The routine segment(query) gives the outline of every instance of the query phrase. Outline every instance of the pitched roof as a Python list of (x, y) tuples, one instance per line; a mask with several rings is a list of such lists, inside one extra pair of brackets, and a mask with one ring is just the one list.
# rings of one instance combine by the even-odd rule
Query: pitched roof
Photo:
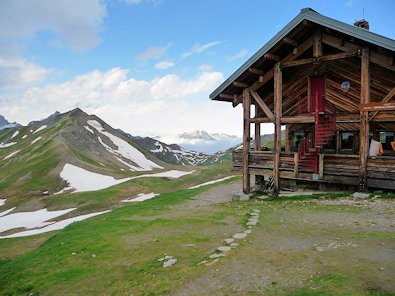
[(213, 92), (210, 95), (210, 99), (214, 99), (243, 73), (265, 54), (276, 44), (280, 41), (298, 25), (305, 20), (312, 22), (359, 39), (395, 52), (395, 40), (349, 24), (322, 15), (310, 8), (303, 8), (301, 12), (259, 50), (237, 70)]

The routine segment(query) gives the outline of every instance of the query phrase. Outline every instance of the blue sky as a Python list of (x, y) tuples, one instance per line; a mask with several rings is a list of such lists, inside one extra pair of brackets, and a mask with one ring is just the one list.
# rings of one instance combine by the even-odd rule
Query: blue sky
[(166, 135), (169, 141), (179, 133), (197, 129), (241, 135), (241, 110), (225, 103), (209, 102), (208, 94), (241, 65), (305, 7), (310, 7), (322, 14), (350, 24), (364, 16), (370, 23), (372, 31), (395, 39), (394, 21), (395, 1), (371, 1), (353, 0), (331, 1), (231, 1), (199, 0), (194, 1), (158, 0), (116, 0), (112, 1), (86, 0), (34, 0), (5, 0), (0, 3), (0, 113), (10, 120), (26, 124), (31, 120), (45, 117), (57, 110), (64, 112), (77, 106), (99, 116), (115, 127), (119, 127), (135, 135)]

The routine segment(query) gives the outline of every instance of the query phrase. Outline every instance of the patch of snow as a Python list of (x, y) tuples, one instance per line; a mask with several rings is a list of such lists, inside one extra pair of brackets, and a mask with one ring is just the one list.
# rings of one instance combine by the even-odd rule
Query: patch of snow
[(106, 165), (101, 162), (99, 162), (99, 164), (105, 167), (105, 166)]
[(154, 145), (159, 148), (153, 150), (149, 150), (154, 153), (159, 153), (163, 152), (164, 148), (163, 147), (159, 142), (160, 141), (156, 141)]
[(33, 144), (40, 140), (41, 139), (43, 138), (40, 136), (39, 137), (35, 139), (30, 143)]
[(45, 129), (46, 127), (47, 129), (47, 125), (44, 125), (42, 126), (32, 133), (34, 134), (39, 132)]
[(0, 150), (2, 148), (6, 148), (11, 146), (17, 144), (17, 142), (12, 142), (8, 143), (0, 143)]
[(66, 219), (38, 229), (34, 229), (20, 232), (5, 236), (0, 236), (0, 239), (4, 238), (8, 238), (23, 237), (39, 234), (62, 229), (74, 222), (80, 221), (96, 216), (106, 213), (111, 211), (112, 210), (107, 210), (105, 211), (99, 212), (82, 215)]
[(48, 211), (47, 209), (43, 209), (31, 212), (21, 212), (9, 214), (4, 216), (0, 217), (0, 232), (16, 228), (24, 228), (29, 229), (43, 227), (55, 222), (44, 222), (49, 220), (63, 215), (75, 210), (75, 207), (70, 209), (54, 211)]
[(17, 150), (13, 152), (5, 157), (3, 160), (5, 160), (12, 157), (21, 151), (22, 150)]
[(76, 192), (91, 191), (104, 189), (126, 181), (129, 179), (118, 179), (118, 180), (111, 176), (95, 173), (73, 165), (66, 163), (61, 172), (60, 177), (68, 182), (68, 187), (74, 188)]
[(60, 177), (65, 180), (68, 184), (68, 186), (55, 194), (59, 194), (72, 189), (76, 192), (91, 191), (104, 189), (133, 179), (148, 177), (178, 178), (192, 173), (196, 170), (190, 171), (184, 171), (172, 170), (159, 173), (151, 174), (145, 174), (137, 176), (120, 179), (116, 179), (112, 176), (104, 175), (92, 172), (76, 166), (66, 163), (61, 172)]
[(26, 135), (25, 135), (21, 138), (24, 139), (28, 136)]
[[(119, 149), (113, 149), (107, 145), (103, 145), (108, 151), (114, 154), (125, 158), (131, 161), (136, 164), (140, 168), (136, 168), (136, 170), (151, 170), (156, 168), (161, 169), (163, 168), (152, 161), (146, 158), (144, 154), (127, 142), (104, 130), (100, 123), (94, 120), (88, 120), (87, 123), (94, 128), (103, 135), (110, 139), (113, 143)], [(101, 141), (102, 145), (104, 143)]]
[(142, 193), (138, 194), (135, 198), (131, 199), (122, 200), (122, 202), (139, 202), (154, 198), (155, 197), (159, 195), (160, 194), (152, 193), (154, 192), (146, 194), (144, 193)]
[(15, 207), (8, 209), (2, 212), (0, 212), (0, 217), (4, 216), (13, 211), (16, 207)]
[(34, 131), (32, 129), (28, 132), (32, 133)]
[(226, 180), (227, 180), (234, 177), (235, 176), (228, 176), (223, 178), (210, 181), (197, 185), (187, 188), (190, 189), (194, 189), (204, 186), (213, 184), (219, 182)]
[(91, 133), (94, 134), (94, 131), (88, 126), (84, 126), (85, 129)]
[(7, 199), (0, 199), (0, 206), (3, 206), (5, 204), (6, 200)]
[(19, 133), (19, 131), (15, 131), (11, 137), (11, 139), (12, 139), (18, 135)]
[(134, 177), (132, 177), (132, 179), (144, 177), (157, 177), (170, 178), (172, 179), (177, 178), (194, 173), (195, 171), (196, 170), (190, 171), (185, 171), (172, 170), (163, 172), (159, 173), (151, 174), (146, 174)]

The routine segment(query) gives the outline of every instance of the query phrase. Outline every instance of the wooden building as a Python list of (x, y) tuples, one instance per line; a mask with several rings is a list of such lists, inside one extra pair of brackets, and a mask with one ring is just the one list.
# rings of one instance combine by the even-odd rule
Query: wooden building
[[(291, 180), (295, 183), (312, 182), (351, 185), (358, 186), (360, 191), (365, 191), (369, 188), (395, 189), (395, 153), (391, 143), (395, 141), (395, 40), (370, 32), (368, 23), (363, 20), (353, 25), (346, 24), (322, 15), (307, 7), (267, 43), (210, 95), (211, 100), (230, 102), (235, 106), (242, 103), (244, 123), (243, 149), (233, 153), (233, 168), (243, 170), (243, 192), (250, 192), (250, 175), (255, 175), (257, 183), (270, 179), (274, 193), (278, 193), (281, 180)], [(275, 125), (274, 150), (268, 150), (261, 146), (261, 127), (262, 123), (271, 123)], [(372, 138), (382, 143), (384, 154), (373, 157), (368, 156)], [(282, 130), (285, 134), (285, 140), (281, 139)]]

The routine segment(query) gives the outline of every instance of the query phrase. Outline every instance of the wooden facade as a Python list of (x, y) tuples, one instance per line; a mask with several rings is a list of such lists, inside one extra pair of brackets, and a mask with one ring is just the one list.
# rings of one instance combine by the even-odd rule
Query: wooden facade
[[(360, 191), (366, 191), (369, 187), (395, 190), (395, 151), (389, 143), (395, 141), (395, 41), (368, 31), (327, 18), (310, 9), (304, 9), (301, 13), (211, 95), (210, 99), (232, 102), (233, 106), (243, 104), (243, 150), (233, 152), (233, 168), (243, 170), (243, 192), (250, 192), (250, 175), (256, 175), (259, 184), (263, 177), (272, 179), (274, 194), (279, 192), (281, 179), (290, 179), (304, 181), (350, 185), (358, 186)], [(267, 150), (260, 144), (261, 126), (264, 122), (274, 124), (274, 149)], [(369, 146), (372, 138), (382, 143), (384, 155), (375, 157), (369, 157)], [(285, 139), (280, 138), (284, 129)], [(254, 105), (254, 116), (250, 115)], [(254, 133), (250, 131), (254, 124)], [(252, 146), (252, 138), (256, 138)]]

